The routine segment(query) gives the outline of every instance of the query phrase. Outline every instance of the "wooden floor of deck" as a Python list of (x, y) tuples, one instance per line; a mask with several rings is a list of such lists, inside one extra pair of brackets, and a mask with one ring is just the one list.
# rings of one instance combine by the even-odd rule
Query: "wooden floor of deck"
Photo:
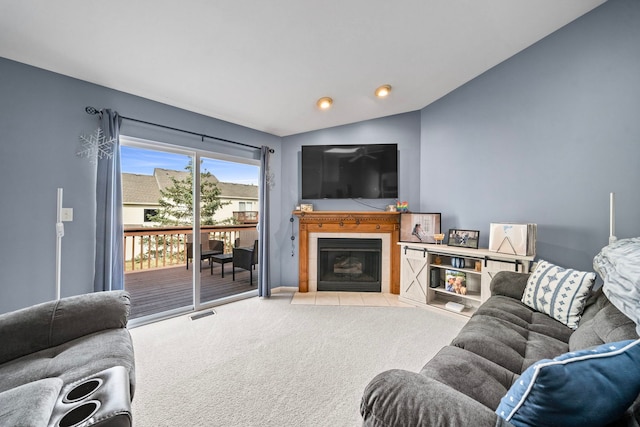
[[(125, 273), (125, 289), (130, 293), (132, 305), (130, 317), (132, 319), (184, 307), (193, 306), (192, 267), (186, 270), (185, 265), (130, 272)], [(213, 275), (207, 261), (203, 261), (201, 272), (201, 302), (207, 302), (257, 289), (258, 277), (257, 267), (253, 272), (253, 285), (250, 287), (250, 276), (249, 271), (236, 268), (235, 281), (232, 280), (232, 269), (231, 264), (224, 265), (225, 277), (221, 277), (221, 265), (213, 263)]]

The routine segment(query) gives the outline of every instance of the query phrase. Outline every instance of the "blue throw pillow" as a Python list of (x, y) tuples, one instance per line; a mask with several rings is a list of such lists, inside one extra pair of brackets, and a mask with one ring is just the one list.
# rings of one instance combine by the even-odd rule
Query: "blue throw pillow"
[(544, 359), (529, 367), (512, 386), (496, 410), (496, 414), (517, 427), (528, 426), (577, 426), (584, 427), (604, 425), (619, 418), (633, 402), (640, 393), (640, 340), (629, 340), (613, 343), (604, 344), (595, 348), (566, 353), (551, 360)]

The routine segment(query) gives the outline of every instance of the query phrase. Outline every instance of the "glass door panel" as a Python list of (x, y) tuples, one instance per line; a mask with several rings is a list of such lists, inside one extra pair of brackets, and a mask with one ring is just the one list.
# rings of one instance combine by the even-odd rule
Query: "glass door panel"
[(125, 277), (125, 289), (130, 293), (132, 301), (131, 319), (157, 315), (173, 311), (194, 309), (194, 283), (193, 266), (198, 267), (199, 263), (193, 250), (193, 202), (193, 157), (188, 153), (164, 151), (122, 144), (121, 159), (123, 203)]
[[(203, 251), (208, 249), (209, 253), (203, 252), (203, 257), (207, 258), (203, 263), (200, 279), (199, 303), (204, 304), (233, 296), (257, 289), (257, 268), (251, 264), (252, 258), (253, 242), (257, 237), (256, 227), (258, 219), (258, 188), (259, 166), (201, 156), (200, 167), (200, 201), (201, 205), (200, 216), (200, 229), (203, 236)], [(242, 263), (236, 257), (236, 263), (249, 268), (233, 267), (233, 248), (242, 245), (246, 250), (242, 254)]]

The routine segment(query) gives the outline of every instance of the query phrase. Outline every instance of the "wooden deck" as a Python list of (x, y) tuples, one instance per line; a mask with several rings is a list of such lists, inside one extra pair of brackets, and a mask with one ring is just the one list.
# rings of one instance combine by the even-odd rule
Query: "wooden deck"
[[(132, 306), (130, 318), (133, 319), (174, 309), (193, 305), (192, 298), (193, 291), (192, 284), (192, 266), (187, 270), (184, 265), (179, 266), (162, 268), (125, 273), (125, 288), (131, 295)], [(250, 286), (248, 270), (236, 269), (235, 281), (232, 280), (232, 268), (230, 263), (225, 265), (225, 277), (221, 278), (221, 265), (213, 263), (213, 274), (210, 274), (210, 269), (207, 261), (203, 261), (201, 273), (201, 302), (207, 302), (222, 298), (257, 289), (258, 277), (258, 270), (253, 270), (253, 286)]]

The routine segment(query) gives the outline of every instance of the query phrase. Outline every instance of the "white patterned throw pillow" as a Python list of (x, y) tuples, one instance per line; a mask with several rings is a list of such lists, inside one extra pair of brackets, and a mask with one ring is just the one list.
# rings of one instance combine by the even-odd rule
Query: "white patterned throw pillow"
[(529, 278), (522, 299), (524, 304), (537, 311), (542, 312), (561, 322), (572, 329), (576, 329), (583, 311), (587, 297), (595, 281), (595, 273), (563, 268), (546, 261), (540, 260), (535, 270)]

